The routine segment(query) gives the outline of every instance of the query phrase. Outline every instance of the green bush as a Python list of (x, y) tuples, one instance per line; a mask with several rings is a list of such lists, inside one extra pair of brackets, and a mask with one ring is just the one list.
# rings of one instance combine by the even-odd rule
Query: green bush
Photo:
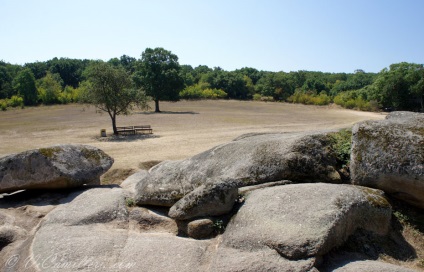
[(324, 92), (322, 92), (318, 95), (314, 94), (304, 93), (300, 91), (296, 91), (293, 95), (287, 98), (287, 101), (293, 103), (299, 103), (307, 105), (327, 105), (331, 103), (331, 97), (330, 97)]
[(253, 95), (253, 100), (256, 101), (260, 101), (262, 96), (260, 96), (262, 95), (257, 93)]
[(227, 97), (227, 93), (220, 89), (211, 89), (208, 84), (201, 83), (195, 85), (189, 86), (180, 92), (180, 98), (185, 99), (218, 99), (225, 98)]
[(331, 147), (336, 154), (337, 158), (338, 161), (343, 165), (348, 165), (350, 161), (351, 149), (351, 145), (352, 131), (349, 129), (343, 129), (338, 132), (329, 134)]
[(10, 107), (23, 107), (24, 105), (24, 99), (22, 97), (14, 95), (9, 99), (5, 101), (7, 101), (7, 105)]
[(340, 93), (334, 97), (334, 103), (348, 109), (355, 109), (365, 111), (378, 111), (379, 107), (378, 103), (374, 100), (368, 101), (366, 97), (366, 94), (359, 92), (362, 90), (357, 90), (355, 91), (347, 91)]
[(7, 109), (7, 105), (8, 107), (7, 103), (8, 102), (4, 100), (0, 100), (0, 108), (2, 111), (6, 111)]

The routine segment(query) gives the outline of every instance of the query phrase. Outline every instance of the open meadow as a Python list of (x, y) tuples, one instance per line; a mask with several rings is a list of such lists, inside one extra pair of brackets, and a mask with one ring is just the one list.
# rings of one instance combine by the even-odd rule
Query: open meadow
[(0, 156), (37, 148), (66, 143), (93, 145), (103, 150), (115, 159), (112, 169), (138, 169), (141, 162), (184, 159), (220, 144), (228, 142), (245, 133), (280, 132), (296, 132), (337, 129), (350, 126), (359, 121), (373, 119), (383, 119), (385, 115), (381, 113), (362, 112), (342, 109), (329, 106), (308, 106), (297, 104), (257, 102), (251, 101), (217, 100), (219, 101), (182, 101), (173, 103), (165, 102), (160, 103), (162, 113), (136, 111), (131, 115), (117, 117), (117, 126), (142, 125), (151, 125), (154, 133), (150, 136), (130, 136), (117, 140), (113, 140), (109, 137), (100, 139), (100, 129), (106, 129), (109, 136), (112, 132), (111, 121), (107, 113), (97, 113), (94, 107), (77, 104), (31, 107), (0, 112)]

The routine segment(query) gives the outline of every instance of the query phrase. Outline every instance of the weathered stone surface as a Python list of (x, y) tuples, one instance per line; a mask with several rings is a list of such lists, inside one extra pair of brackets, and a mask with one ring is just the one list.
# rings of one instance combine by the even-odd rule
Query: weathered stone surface
[(229, 223), (223, 236), (223, 245), (246, 251), (255, 251), (270, 247), (287, 259), (296, 260), (325, 255), (330, 249), (342, 244), (358, 227), (381, 234), (385, 234), (389, 227), (391, 215), (391, 206), (383, 196), (381, 191), (358, 186), (326, 184), (320, 183), (316, 184), (294, 184), (256, 190), (250, 193), (246, 198), (245, 203)]
[(403, 267), (391, 264), (381, 262), (377, 261), (367, 260), (363, 260), (365, 261), (356, 261), (348, 263), (331, 271), (338, 272), (355, 272), (362, 271), (383, 272), (412, 272), (416, 271)]
[(214, 226), (213, 220), (206, 218), (203, 219), (200, 219), (189, 222), (187, 226), (187, 235), (192, 238), (197, 239), (202, 239), (211, 238), (214, 232), (213, 224)]
[(283, 180), (281, 181), (271, 182), (255, 185), (248, 186), (242, 187), (239, 188), (239, 194), (243, 195), (247, 194), (252, 191), (259, 189), (270, 187), (278, 186), (283, 185), (293, 184), (293, 182), (288, 180)]
[(145, 179), (150, 174), (145, 170), (141, 170), (126, 178), (119, 186), (128, 191), (130, 197), (134, 198), (134, 197), (136, 193), (136, 186), (139, 181)]
[(6, 246), (11, 243), (26, 236), (26, 234), (27, 234), (25, 230), (19, 227), (10, 225), (2, 225), (4, 226), (0, 226), (0, 250), (1, 250)]
[(209, 271), (231, 272), (235, 271), (252, 272), (266, 272), (270, 271), (275, 272), (318, 272), (314, 266), (315, 258), (310, 258), (302, 260), (289, 260), (282, 257), (274, 250), (269, 248), (264, 248), (256, 250), (250, 250), (236, 249), (229, 247), (219, 247), (217, 252), (213, 260)]
[(135, 207), (130, 210), (129, 216), (130, 222), (130, 229), (143, 232), (164, 232), (171, 233), (177, 236), (178, 232), (178, 227), (176, 222), (172, 219), (157, 211), (150, 210), (145, 208)]
[(231, 210), (238, 195), (237, 181), (223, 180), (215, 183), (211, 182), (200, 186), (186, 195), (172, 206), (169, 212), (169, 217), (179, 220), (185, 220), (197, 217), (214, 216), (225, 214)]
[(351, 161), (351, 175), (353, 184), (371, 187), (380, 189), (396, 197), (420, 208), (424, 208), (424, 114), (403, 112), (395, 112), (388, 115), (386, 120), (376, 121), (368, 121), (356, 124), (353, 129)]
[(7, 156), (0, 159), (0, 192), (9, 192), (24, 189), (52, 189), (76, 187), (86, 184), (99, 184), (100, 180), (99, 177), (109, 169), (113, 163), (113, 159), (99, 149), (91, 146), (79, 145), (59, 145), (46, 148), (41, 148)]
[(210, 241), (181, 238), (171, 234), (161, 233), (139, 233), (125, 229), (115, 228), (106, 224), (96, 224), (72, 226), (66, 226), (62, 224), (46, 224), (37, 232), (32, 245), (32, 255), (37, 256), (30, 265), (42, 271), (129, 271), (206, 271), (207, 269), (204, 265), (207, 251)]
[(304, 136), (299, 134), (265, 134), (251, 135), (240, 137), (232, 142), (221, 145), (186, 160), (163, 162), (149, 170), (150, 175), (140, 180), (136, 187), (136, 201), (138, 205), (154, 205), (171, 206), (188, 193), (211, 180), (218, 181), (224, 179), (237, 181), (239, 187), (287, 179), (300, 182), (330, 182), (335, 183), (340, 182), (341, 177), (335, 169), (336, 161), (335, 156), (328, 147), (328, 137), (322, 134)]
[(69, 197), (73, 201), (65, 205), (60, 205), (53, 211), (48, 214), (46, 224), (80, 225), (111, 222), (115, 220), (120, 221), (126, 221), (128, 216), (125, 199), (125, 193), (123, 189), (119, 188), (93, 188), (82, 193), (80, 192), (76, 192)]

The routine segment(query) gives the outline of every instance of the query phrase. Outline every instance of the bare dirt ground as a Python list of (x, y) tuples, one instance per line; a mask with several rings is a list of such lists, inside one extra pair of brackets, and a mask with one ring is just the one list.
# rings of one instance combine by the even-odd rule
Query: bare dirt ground
[(112, 134), (111, 121), (106, 113), (96, 113), (95, 108), (77, 104), (34, 107), (22, 109), (15, 109), (0, 113), (0, 157), (13, 153), (58, 144), (68, 143), (93, 145), (103, 150), (115, 159), (113, 169), (130, 168), (137, 169), (140, 163), (151, 161), (157, 161), (183, 159), (194, 155), (220, 144), (228, 142), (245, 133), (262, 132), (297, 132), (336, 129), (351, 126), (358, 121), (373, 119), (382, 119), (386, 116), (381, 113), (360, 112), (332, 107), (307, 106), (296, 104), (256, 102), (252, 101), (182, 101), (173, 103), (165, 102), (160, 103), (162, 113), (136, 111), (131, 115), (117, 117), (118, 126), (137, 125), (152, 125), (154, 134), (150, 136), (126, 137), (120, 140), (100, 139), (100, 129), (106, 129), (108, 134)]

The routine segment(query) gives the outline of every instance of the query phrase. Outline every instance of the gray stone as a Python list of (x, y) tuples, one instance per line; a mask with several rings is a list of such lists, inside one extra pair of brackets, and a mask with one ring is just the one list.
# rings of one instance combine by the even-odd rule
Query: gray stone
[(240, 209), (227, 226), (223, 239), (223, 245), (246, 251), (253, 251), (271, 248), (287, 259), (296, 260), (325, 255), (331, 249), (340, 245), (358, 228), (362, 228), (383, 235), (388, 231), (391, 217), (391, 206), (383, 196), (381, 191), (358, 186), (326, 184), (320, 183), (316, 184), (297, 184), (274, 187), (256, 190), (247, 195), (244, 205)]
[(380, 189), (400, 199), (420, 208), (424, 208), (424, 114), (403, 112), (396, 112), (388, 115), (386, 120), (376, 121), (368, 121), (356, 124), (353, 129), (351, 161), (351, 176), (353, 184), (371, 187)]
[(248, 186), (242, 187), (239, 188), (239, 194), (241, 195), (245, 195), (252, 191), (259, 189), (270, 187), (285, 185), (289, 184), (293, 184), (293, 182), (288, 180), (283, 180), (281, 181), (271, 182), (255, 185)]
[(117, 228), (107, 224), (96, 224), (72, 226), (66, 226), (62, 224), (46, 224), (39, 229), (32, 244), (32, 255), (38, 257), (32, 259), (31, 266), (41, 271), (51, 272), (62, 271), (157, 271), (206, 271), (207, 251), (211, 241), (181, 238), (171, 234), (163, 233), (140, 233), (122, 228)]
[(185, 220), (197, 217), (214, 216), (222, 215), (228, 213), (233, 207), (238, 194), (237, 182), (233, 181), (224, 180), (214, 183), (209, 183), (205, 185), (202, 185), (186, 195), (172, 206), (169, 212), (169, 217), (179, 220)]
[(94, 188), (81, 192), (77, 192), (68, 197), (73, 200), (67, 204), (59, 206), (47, 215), (45, 224), (81, 225), (100, 223), (105, 223), (113, 221), (126, 221), (128, 216), (125, 198), (125, 193), (123, 189), (119, 188)]
[(163, 232), (171, 233), (177, 236), (178, 232), (178, 227), (176, 221), (162, 214), (158, 211), (152, 211), (154, 210), (139, 207), (135, 207), (130, 210), (129, 214), (130, 224), (130, 229), (143, 232), (156, 232), (154, 233)]
[(204, 219), (200, 219), (189, 222), (187, 226), (187, 235), (192, 238), (197, 239), (205, 239), (210, 238), (213, 236), (214, 232), (214, 222), (210, 219), (206, 218)]
[(304, 136), (299, 134), (264, 134), (254, 135), (250, 134), (239, 138), (229, 143), (218, 146), (186, 160), (163, 162), (149, 170), (149, 175), (140, 179), (136, 187), (136, 195), (135, 200), (138, 205), (152, 205), (171, 206), (188, 193), (211, 180), (235, 180), (239, 187), (289, 179), (298, 182), (328, 182), (337, 183), (341, 181), (341, 177), (335, 169), (336, 161), (334, 154), (329, 147), (329, 140), (327, 136), (322, 134)]
[(351, 262), (331, 271), (338, 272), (353, 272), (362, 271), (383, 272), (412, 272), (416, 271), (403, 267), (391, 264), (381, 262), (377, 261), (367, 260), (363, 260), (365, 261), (357, 261)]
[(136, 193), (136, 186), (139, 181), (147, 177), (150, 174), (145, 170), (140, 170), (127, 178), (120, 184), (120, 188), (121, 187), (127, 191), (128, 191), (130, 197), (134, 198), (134, 197)]
[(0, 159), (0, 192), (10, 192), (25, 189), (52, 189), (76, 187), (86, 184), (99, 184), (101, 175), (109, 169), (113, 163), (113, 159), (96, 147), (80, 145), (59, 145), (46, 148), (41, 148), (7, 156)]
[(315, 271), (318, 272), (314, 266), (315, 262), (315, 258), (310, 258), (302, 260), (289, 260), (282, 257), (274, 250), (270, 248), (264, 248), (256, 250), (250, 250), (236, 249), (229, 247), (222, 247), (221, 245), (218, 249), (213, 260), (209, 271), (231, 272), (235, 271), (252, 272), (266, 272), (270, 271), (279, 272), (311, 272)]

